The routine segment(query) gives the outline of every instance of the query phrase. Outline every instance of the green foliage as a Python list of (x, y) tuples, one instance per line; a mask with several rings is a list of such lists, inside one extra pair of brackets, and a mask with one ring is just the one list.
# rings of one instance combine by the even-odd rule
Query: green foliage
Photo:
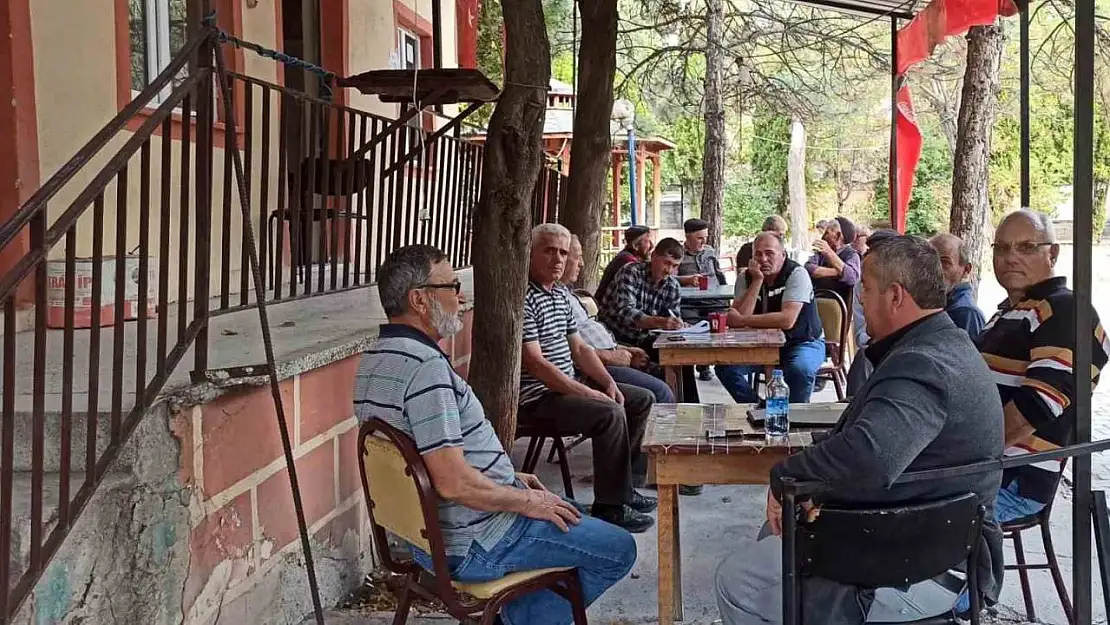
[(665, 186), (692, 184), (701, 180), (705, 137), (703, 119), (689, 116), (680, 116), (662, 130), (669, 139), (676, 144), (676, 148), (664, 152), (662, 158), (663, 167), (661, 173)]
[[(944, 139), (931, 134), (925, 134), (921, 155), (916, 173), (906, 218), (906, 233), (922, 236), (930, 236), (947, 229), (951, 202), (952, 171), (947, 145)], [(875, 186), (875, 200), (872, 214), (873, 218), (883, 220), (889, 219), (889, 183), (886, 175), (879, 178)]]
[(783, 115), (768, 113), (756, 117), (753, 125), (750, 160), (755, 181), (762, 190), (776, 190), (777, 194), (774, 206), (774, 212), (783, 212), (785, 208), (785, 195), (791, 126), (791, 120)]
[[(488, 0), (481, 3), (481, 9), (479, 15), (477, 46), (477, 59), (478, 69), (488, 78), (496, 84), (500, 84), (503, 79), (503, 47), (502, 43), (503, 19), (500, 3)], [(495, 107), (491, 104), (483, 106), (467, 121), (481, 127), (486, 127)]]
[(734, 181), (726, 185), (724, 197), (723, 216), (723, 235), (729, 237), (753, 237), (760, 229), (766, 216), (777, 212), (777, 205), (782, 193), (776, 189), (769, 189), (763, 186), (753, 174), (745, 172), (736, 177)]

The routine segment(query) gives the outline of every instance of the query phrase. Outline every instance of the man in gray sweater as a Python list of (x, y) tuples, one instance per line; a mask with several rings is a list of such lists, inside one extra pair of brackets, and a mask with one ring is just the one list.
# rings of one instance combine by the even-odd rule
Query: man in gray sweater
[[(780, 503), (783, 478), (824, 482), (832, 489), (810, 503), (873, 507), (928, 501), (974, 492), (987, 511), (979, 555), (979, 591), (989, 603), (997, 600), (1003, 569), (1001, 533), (992, 513), (1001, 473), (997, 471), (947, 479), (892, 485), (905, 472), (968, 464), (1001, 458), (1003, 449), (1003, 411), (990, 373), (966, 332), (956, 327), (944, 311), (945, 291), (939, 256), (923, 238), (898, 236), (871, 250), (864, 261), (862, 301), (871, 342), (866, 354), (876, 368), (828, 436), (772, 468), (765, 533), (780, 535), (783, 511)], [(904, 589), (869, 590), (809, 577), (803, 583), (803, 621), (836, 624), (863, 623), (870, 614), (881, 619), (892, 611), (900, 616), (928, 617), (950, 611), (957, 601), (953, 593), (939, 593), (931, 581)], [(781, 540), (772, 536), (741, 547), (718, 567), (716, 587), (723, 624), (781, 623)]]

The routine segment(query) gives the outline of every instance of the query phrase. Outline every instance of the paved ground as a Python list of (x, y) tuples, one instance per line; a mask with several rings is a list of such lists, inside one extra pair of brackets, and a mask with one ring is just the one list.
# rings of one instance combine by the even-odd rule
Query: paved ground
[[(683, 579), (687, 624), (707, 625), (720, 622), (713, 599), (712, 582), (715, 569), (721, 557), (738, 539), (755, 535), (763, 519), (765, 490), (761, 487), (736, 487), (708, 486), (700, 497), (682, 498), (681, 506), (684, 564)], [(651, 530), (638, 536), (639, 558), (632, 574), (599, 600), (589, 611), (591, 623), (607, 625), (657, 622), (656, 613), (656, 532)], [(1066, 484), (1059, 494), (1053, 516), (1052, 535), (1064, 574), (1070, 579), (1072, 565), (1071, 524), (1071, 490)], [(1066, 620), (1048, 574), (1034, 571), (1030, 574), (1038, 623), (1064, 624)], [(1017, 576), (1011, 573), (1007, 577), (1001, 603), (988, 623), (1027, 623)], [(1110, 316), (1110, 247), (1096, 248), (1094, 305), (1106, 319)], [(572, 452), (571, 461), (578, 498), (584, 502), (592, 501), (590, 451), (584, 446)], [(1094, 393), (1093, 439), (1110, 438), (1110, 382)], [(327, 623), (342, 625), (389, 623), (392, 615), (373, 615), (337, 611), (329, 614)], [(988, 274), (981, 287), (980, 305), (988, 317), (1005, 295)], [(1110, 488), (1110, 453), (1092, 460), (1095, 489)], [(1030, 562), (1044, 558), (1044, 552), (1039, 538), (1034, 531), (1025, 538), (1025, 551)], [(701, 385), (703, 401), (724, 402), (730, 400), (717, 382)], [(1094, 591), (1095, 623), (1107, 623), (1101, 589), (1096, 581)], [(557, 466), (541, 463), (539, 472), (546, 483), (555, 487), (560, 483)], [(1071, 276), (1071, 249), (1065, 246), (1059, 266), (1060, 274)], [(434, 617), (409, 620), (413, 625), (439, 625), (452, 621)], [(814, 399), (835, 400), (830, 388)], [(514, 458), (519, 462), (523, 458), (524, 448), (514, 449)], [(1012, 562), (1013, 550), (1007, 543), (1007, 560)], [(1093, 562), (1093, 569), (1097, 578), (1097, 562)]]

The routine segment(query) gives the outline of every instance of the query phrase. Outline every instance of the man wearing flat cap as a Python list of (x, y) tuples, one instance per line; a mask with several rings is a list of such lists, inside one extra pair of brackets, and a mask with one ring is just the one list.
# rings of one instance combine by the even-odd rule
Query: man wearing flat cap
[(855, 239), (856, 229), (853, 223), (845, 217), (839, 216), (829, 222), (821, 238), (815, 242), (813, 248), (815, 253), (805, 265), (812, 279), (815, 291), (830, 290), (838, 294), (846, 304), (852, 303), (854, 286), (860, 281), (861, 269), (861, 257), (852, 244)]
[(594, 296), (596, 301), (600, 302), (604, 301), (606, 293), (613, 280), (622, 268), (627, 265), (648, 260), (654, 247), (654, 241), (649, 227), (641, 225), (633, 225), (625, 230), (624, 235), (625, 246), (610, 262), (605, 269)]

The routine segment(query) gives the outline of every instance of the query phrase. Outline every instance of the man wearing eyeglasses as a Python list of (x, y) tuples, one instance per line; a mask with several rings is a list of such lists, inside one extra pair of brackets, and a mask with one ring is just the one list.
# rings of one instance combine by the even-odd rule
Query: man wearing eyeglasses
[[(975, 341), (994, 376), (1004, 406), (1006, 455), (1013, 456), (1053, 449), (1073, 443), (1075, 422), (1073, 368), (1075, 298), (1064, 277), (1055, 277), (1054, 268), (1060, 252), (1049, 216), (1025, 209), (1009, 214), (997, 227), (992, 251), (995, 276), (1009, 295)], [(1005, 470), (994, 513), (1001, 523), (1039, 513), (1054, 496), (1062, 463), (1051, 461)], [(1099, 373), (1107, 361), (1107, 338), (1093, 310), (1094, 325), (1091, 380), (1097, 384)]]

